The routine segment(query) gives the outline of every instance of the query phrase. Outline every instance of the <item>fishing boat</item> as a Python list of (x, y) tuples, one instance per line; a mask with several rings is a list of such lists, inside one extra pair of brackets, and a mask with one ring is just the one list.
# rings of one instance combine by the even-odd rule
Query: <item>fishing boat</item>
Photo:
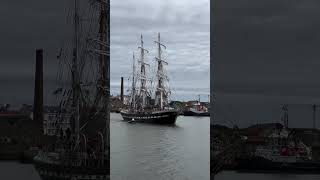
[(183, 111), (183, 115), (186, 116), (210, 116), (210, 112), (209, 112), (207, 107), (203, 105), (202, 104), (200, 100), (200, 94), (199, 96), (199, 100), (195, 102), (194, 102), (190, 105), (191, 106), (186, 109), (188, 110)]
[[(60, 52), (58, 58), (63, 66), (59, 70), (63, 69), (67, 70), (60, 77), (61, 86), (54, 93), (60, 97), (59, 111), (55, 124), (56, 134), (55, 142), (51, 144), (45, 144), (34, 158), (34, 165), (42, 180), (71, 180), (75, 179), (80, 180), (105, 180), (110, 179), (110, 175), (109, 126), (110, 115), (109, 98), (110, 93), (109, 88), (110, 80), (109, 73), (110, 67), (109, 24), (110, 0), (95, 0), (88, 2), (92, 6), (93, 14), (97, 16), (96, 22), (95, 26), (89, 26), (90, 31), (85, 31), (84, 17), (80, 10), (80, 1), (74, 0), (74, 12), (73, 21), (74, 23), (72, 55), (68, 56), (67, 53)], [(68, 116), (71, 126), (67, 129), (60, 128), (65, 121)], [(86, 6), (82, 8), (87, 8), (90, 6)]]
[[(171, 92), (169, 89), (169, 79), (164, 68), (164, 65), (168, 65), (168, 63), (164, 58), (162, 54), (166, 47), (161, 41), (160, 37), (160, 33), (158, 33), (158, 40), (154, 41), (157, 46), (157, 55), (155, 58), (157, 68), (156, 77), (156, 87), (154, 93), (154, 98), (152, 98), (152, 89), (148, 89), (148, 84), (153, 82), (151, 78), (147, 75), (147, 68), (151, 66), (146, 61), (145, 55), (150, 52), (144, 48), (143, 36), (141, 34), (140, 42), (141, 44), (138, 49), (140, 50), (140, 57), (138, 61), (140, 68), (136, 71), (136, 61), (133, 53), (133, 66), (132, 83), (130, 96), (131, 102), (129, 107), (120, 111), (122, 116), (125, 121), (129, 121), (149, 123), (164, 124), (174, 124), (178, 115), (178, 111), (174, 109), (169, 107), (169, 101)], [(137, 84), (140, 85), (136, 88)]]
[(288, 112), (287, 105), (283, 105), (282, 110), (283, 114), (282, 119), (284, 126), (280, 128), (275, 128), (271, 134), (267, 137), (264, 145), (260, 145), (256, 147), (254, 152), (241, 157), (236, 158), (237, 164), (236, 169), (242, 171), (247, 171), (276, 172), (274, 171), (281, 172), (306, 173), (320, 173), (320, 162), (313, 159), (312, 156), (312, 148), (308, 146), (299, 138), (292, 135), (293, 131), (288, 128)]
[(274, 172), (274, 171), (283, 172), (292, 172), (296, 173), (313, 172), (319, 172), (320, 168), (320, 162), (316, 161), (312, 159), (312, 154), (311, 147), (306, 146), (302, 141), (289, 137), (289, 132), (285, 129), (283, 129), (279, 132), (275, 132), (269, 136), (266, 145), (262, 145), (257, 147), (254, 154), (241, 157), (237, 158), (237, 165), (236, 169), (243, 171), (260, 171), (265, 172), (269, 171)]

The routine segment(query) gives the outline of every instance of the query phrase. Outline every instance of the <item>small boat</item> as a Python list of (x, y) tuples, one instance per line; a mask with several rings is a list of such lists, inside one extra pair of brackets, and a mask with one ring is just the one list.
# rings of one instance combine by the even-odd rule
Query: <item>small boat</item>
[(200, 111), (193, 109), (189, 109), (191, 110), (185, 111), (184, 110), (183, 115), (186, 116), (206, 116), (206, 117), (210, 116), (210, 112), (206, 111)]
[(191, 108), (190, 106), (187, 110), (183, 111), (183, 115), (186, 116), (210, 116), (210, 112), (209, 112), (207, 107), (203, 105), (202, 104), (200, 100), (200, 94), (199, 96), (199, 100), (195, 101), (197, 102), (192, 103)]
[(254, 153), (239, 157), (236, 160), (237, 164), (236, 169), (240, 171), (261, 172), (265, 173), (268, 172), (275, 172), (304, 173), (320, 173), (320, 162), (313, 159), (312, 156), (312, 148), (308, 146), (299, 138), (292, 135), (292, 130), (288, 130), (288, 114), (287, 105), (284, 105), (282, 109), (283, 111), (283, 117), (282, 119), (284, 126), (283, 128), (275, 129), (271, 134), (266, 137), (266, 141), (264, 145), (260, 145), (256, 147)]
[(132, 120), (128, 121), (128, 123), (135, 123), (135, 121), (133, 117)]

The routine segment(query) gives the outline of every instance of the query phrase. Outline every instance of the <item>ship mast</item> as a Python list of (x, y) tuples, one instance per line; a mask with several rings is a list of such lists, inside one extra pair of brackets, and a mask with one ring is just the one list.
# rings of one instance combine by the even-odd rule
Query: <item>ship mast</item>
[(103, 150), (108, 159), (110, 155), (109, 152), (109, 145), (110, 139), (109, 135), (110, 131), (109, 129), (110, 117), (110, 105), (109, 100), (110, 92), (109, 88), (110, 80), (110, 56), (109, 35), (110, 29), (108, 25), (110, 21), (110, 17), (109, 15), (110, 9), (110, 5), (109, 0), (101, 0), (100, 5), (100, 25), (99, 30), (100, 36), (99, 41), (100, 39), (100, 52), (101, 50), (100, 57), (100, 77), (101, 75), (100, 84), (101, 82), (100, 87), (102, 97), (102, 111), (105, 122), (104, 141)]
[(158, 52), (158, 56), (156, 57), (155, 58), (157, 62), (158, 66), (157, 71), (157, 80), (158, 84), (157, 85), (157, 89), (155, 95), (156, 95), (155, 100), (156, 100), (155, 105), (161, 106), (160, 107), (160, 109), (163, 109), (164, 103), (164, 97), (163, 97), (165, 92), (164, 85), (164, 79), (165, 77), (163, 69), (163, 64), (164, 62), (167, 66), (168, 63), (162, 59), (161, 54), (162, 50), (161, 49), (163, 46), (166, 50), (166, 46), (165, 45), (161, 43), (160, 38), (160, 33), (158, 33), (158, 41), (153, 41), (157, 44)]
[(145, 52), (149, 53), (149, 51), (145, 49), (144, 50), (143, 43), (144, 45), (142, 33), (141, 36), (141, 44), (138, 48), (140, 49), (140, 58), (139, 62), (141, 63), (140, 76), (141, 81), (140, 94), (141, 98), (142, 96), (142, 101), (141, 108), (144, 108), (146, 105), (147, 90), (146, 85), (147, 79), (146, 70), (146, 66), (148, 66), (150, 65), (145, 62)]
[(135, 57), (133, 52), (133, 67), (132, 82), (132, 107), (134, 112), (136, 110), (136, 106), (135, 95), (136, 97), (135, 93), (136, 89), (135, 91), (135, 72), (136, 74), (135, 65)]
[(80, 85), (78, 68), (79, 46), (79, 26), (80, 20), (78, 12), (79, 10), (78, 0), (74, 0), (74, 48), (72, 66), (72, 79), (73, 99), (73, 104), (74, 112), (73, 110), (74, 124), (74, 130), (76, 141), (77, 142), (79, 141), (79, 137), (80, 131), (79, 127), (80, 111), (80, 101), (79, 103), (80, 95)]
[(97, 45), (92, 51), (98, 55), (98, 62), (99, 66), (98, 73), (98, 81), (96, 85), (96, 95), (93, 104), (97, 111), (94, 116), (99, 115), (95, 118), (101, 119), (105, 122), (104, 126), (103, 133), (99, 132), (98, 133), (101, 137), (101, 142), (103, 142), (102, 150), (107, 157), (110, 157), (109, 150), (109, 145), (110, 139), (109, 135), (110, 129), (109, 130), (110, 116), (110, 105), (109, 101), (110, 91), (109, 87), (110, 81), (110, 38), (109, 40), (110, 29), (108, 25), (110, 21), (110, 0), (97, 0), (96, 2), (99, 6), (100, 10), (99, 17), (99, 31), (97, 39), (88, 39), (93, 42)]

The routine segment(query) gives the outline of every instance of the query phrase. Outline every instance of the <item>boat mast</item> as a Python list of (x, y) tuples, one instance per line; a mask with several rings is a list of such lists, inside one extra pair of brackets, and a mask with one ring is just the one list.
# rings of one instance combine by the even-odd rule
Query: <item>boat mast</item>
[(109, 135), (110, 129), (109, 131), (110, 115), (109, 116), (110, 106), (109, 100), (110, 92), (109, 88), (110, 80), (110, 58), (109, 33), (110, 29), (108, 25), (110, 21), (110, 15), (109, 17), (110, 8), (109, 4), (110, 6), (109, 0), (101, 0), (100, 5), (100, 23), (99, 31), (100, 35), (99, 39), (101, 43), (100, 44), (100, 52), (101, 50), (100, 57), (100, 79), (100, 88), (102, 97), (102, 106), (101, 106), (104, 119), (105, 119), (105, 123), (104, 140), (103, 150), (107, 157), (109, 158), (110, 154), (109, 153), (109, 143), (108, 143), (110, 139)]
[(136, 89), (135, 91), (135, 72), (136, 74), (135, 65), (135, 60), (134, 51), (133, 54), (133, 71), (132, 78), (133, 76), (132, 81), (132, 107), (134, 112), (136, 110), (136, 106), (135, 95), (136, 97), (135, 93)]
[(158, 41), (153, 41), (157, 44), (158, 52), (158, 56), (156, 57), (155, 58), (157, 62), (158, 66), (157, 71), (158, 85), (157, 83), (156, 98), (155, 96), (156, 101), (156, 105), (159, 105), (161, 110), (162, 109), (163, 109), (164, 100), (163, 95), (165, 90), (164, 87), (164, 76), (163, 67), (163, 63), (168, 64), (167, 62), (162, 59), (161, 54), (161, 47), (164, 47), (166, 50), (166, 46), (165, 45), (161, 43), (160, 38), (160, 33), (158, 33)]
[(73, 54), (72, 71), (72, 79), (73, 99), (73, 104), (74, 112), (73, 110), (74, 124), (74, 131), (77, 143), (79, 140), (80, 129), (79, 129), (80, 109), (80, 101), (79, 103), (80, 95), (80, 90), (78, 66), (79, 48), (79, 26), (80, 20), (78, 12), (79, 10), (78, 0), (74, 0), (74, 50)]
[(146, 84), (147, 80), (146, 69), (146, 65), (150, 65), (146, 63), (144, 58), (145, 52), (149, 53), (149, 51), (145, 49), (144, 50), (143, 43), (143, 37), (141, 33), (141, 46), (139, 47), (140, 51), (140, 56), (141, 56), (139, 61), (141, 64), (140, 77), (141, 81), (140, 94), (142, 97), (142, 107), (140, 108), (144, 108), (146, 105), (146, 99), (147, 91)]

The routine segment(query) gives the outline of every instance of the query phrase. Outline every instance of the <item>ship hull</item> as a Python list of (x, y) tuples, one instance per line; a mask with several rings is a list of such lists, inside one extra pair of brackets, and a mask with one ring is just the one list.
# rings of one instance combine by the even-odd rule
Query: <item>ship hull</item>
[(122, 111), (120, 112), (124, 120), (130, 122), (134, 119), (134, 122), (161, 124), (174, 124), (178, 115), (178, 112), (174, 111), (166, 111), (147, 113), (133, 113)]
[(206, 117), (210, 116), (210, 113), (208, 112), (203, 112), (199, 113), (191, 111), (184, 111), (183, 115), (186, 116), (206, 116)]
[(269, 172), (284, 172), (303, 173), (320, 173), (320, 164), (319, 162), (311, 161), (289, 162), (285, 163), (286, 162), (274, 162), (270, 160), (266, 159), (262, 157), (252, 157), (250, 158), (242, 158), (237, 160), (237, 165), (235, 169), (239, 171), (248, 172), (248, 171), (253, 172), (264, 172), (262, 173)]

